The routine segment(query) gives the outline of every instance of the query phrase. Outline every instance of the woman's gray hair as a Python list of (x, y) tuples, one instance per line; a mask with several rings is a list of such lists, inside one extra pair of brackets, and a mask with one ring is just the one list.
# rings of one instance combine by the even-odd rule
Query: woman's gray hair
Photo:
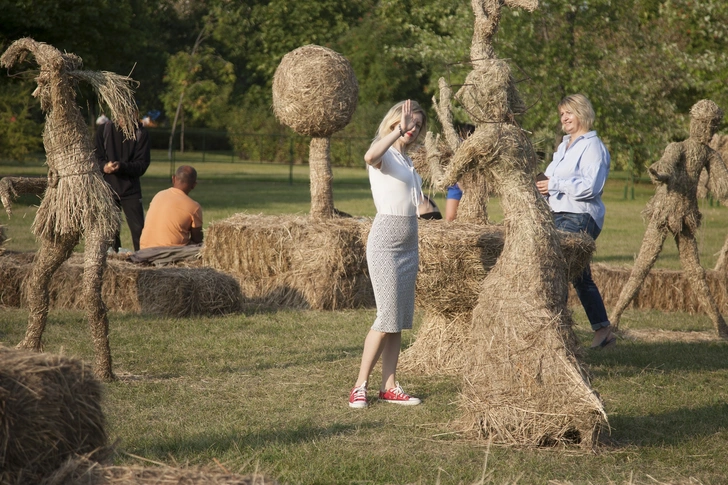
[(588, 99), (582, 94), (573, 94), (565, 97), (558, 103), (558, 109), (565, 107), (571, 110), (576, 116), (581, 126), (585, 127), (588, 131), (592, 130), (595, 120), (595, 113), (592, 105)]

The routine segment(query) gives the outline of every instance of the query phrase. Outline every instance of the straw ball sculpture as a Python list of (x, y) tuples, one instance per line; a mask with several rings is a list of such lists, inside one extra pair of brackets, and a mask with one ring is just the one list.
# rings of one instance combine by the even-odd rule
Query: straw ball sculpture
[(497, 31), (501, 5), (535, 7), (535, 2), (512, 2), (497, 0), (472, 0), (475, 26), (471, 51), (472, 72), (456, 96), (476, 126), (474, 133), (464, 141), (458, 139), (448, 113), (451, 109), (450, 89), (440, 93), (440, 101), (433, 99), (447, 141), (454, 155), (443, 169), (439, 155), (439, 137), (427, 133), (426, 148), (435, 186), (442, 189), (456, 182), (463, 172), (480, 169), (490, 189), (500, 196), (504, 215), (504, 247), (497, 261), (482, 283), (472, 317), (471, 333), (460, 350), (468, 359), (462, 368), (463, 384), (460, 400), (463, 413), (460, 426), (477, 437), (506, 445), (547, 446), (558, 444), (576, 444), (587, 449), (594, 447), (607, 420), (601, 401), (592, 389), (586, 371), (580, 366), (570, 312), (567, 307), (567, 266), (549, 208), (536, 189), (535, 172), (538, 162), (529, 140), (513, 118), (523, 107), (507, 64), (495, 57), (491, 44), (492, 35)]
[(75, 98), (77, 82), (83, 80), (91, 84), (105, 103), (109, 106), (112, 117), (128, 137), (132, 138), (137, 109), (134, 100), (129, 78), (106, 72), (81, 71), (82, 58), (70, 53), (62, 53), (52, 46), (26, 37), (12, 43), (0, 58), (0, 66), (10, 68), (32, 55), (40, 67), (40, 72), (36, 79), (37, 87), (33, 94), (39, 101), (45, 116), (43, 139), (48, 169), (47, 185), (33, 224), (34, 233), (41, 243), (30, 278), (28, 298), (30, 311), (26, 336), (17, 347), (38, 351), (42, 350), (41, 338), (46, 324), (48, 311), (48, 288), (51, 277), (63, 261), (69, 258), (75, 246), (81, 238), (85, 238), (84, 273), (81, 286), (95, 350), (94, 372), (100, 379), (108, 380), (113, 379), (106, 310), (101, 295), (101, 277), (106, 260), (106, 254), (120, 223), (120, 213), (114, 202), (110, 187), (105, 183), (95, 160), (92, 141), (85, 122)]
[(102, 387), (89, 368), (81, 361), (61, 356), (0, 347), (0, 483), (17, 485), (24, 484), (38, 484), (76, 454), (89, 454), (95, 461), (107, 459), (109, 452), (105, 427), (105, 418), (101, 408)]
[(720, 200), (728, 199), (728, 169), (720, 155), (709, 144), (723, 117), (723, 111), (711, 100), (701, 100), (694, 104), (690, 111), (690, 136), (686, 140), (669, 144), (660, 160), (647, 168), (651, 178), (656, 187), (655, 194), (648, 203), (643, 214), (648, 223), (639, 253), (636, 259), (629, 279), (623, 288), (610, 317), (613, 326), (617, 329), (623, 312), (636, 295), (659, 255), (668, 234), (672, 234), (678, 247), (681, 266), (703, 309), (711, 319), (718, 336), (723, 339), (728, 339), (728, 327), (706, 281), (705, 271), (700, 263), (695, 235), (699, 227), (701, 218), (697, 200), (697, 191), (701, 173), (705, 168), (709, 173), (709, 190)]
[(284, 56), (275, 72), (272, 86), (273, 110), (278, 120), (299, 134), (312, 137), (309, 155), (312, 205), (310, 214), (314, 218), (330, 218), (334, 216), (332, 185), (332, 175), (330, 163), (330, 136), (342, 129), (348, 124), (356, 108), (358, 99), (358, 84), (351, 65), (344, 57), (328, 48), (315, 45), (306, 45), (292, 51)]

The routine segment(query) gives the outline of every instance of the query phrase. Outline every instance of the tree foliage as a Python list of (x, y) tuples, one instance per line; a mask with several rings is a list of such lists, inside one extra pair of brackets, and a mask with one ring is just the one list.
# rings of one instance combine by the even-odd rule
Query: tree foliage
[[(164, 102), (166, 119), (172, 119), (173, 86), (189, 85), (195, 102), (190, 105), (187, 119), (197, 124), (218, 127), (226, 116), (229, 128), (271, 130), (277, 126), (271, 112), (271, 82), (276, 68), (285, 53), (309, 43), (330, 47), (350, 59), (360, 85), (359, 109), (346, 133), (370, 137), (379, 119), (393, 102), (410, 97), (428, 106), (441, 76), (457, 87), (470, 69), (467, 62), (473, 24), (470, 2), (459, 0), (245, 0), (0, 0), (3, 17), (0, 45), (26, 35), (81, 55), (87, 68), (128, 73), (134, 67), (133, 77), (141, 82), (137, 96), (143, 111)], [(534, 143), (548, 157), (560, 132), (555, 104), (567, 93), (582, 92), (593, 101), (597, 114), (597, 129), (609, 147), (616, 167), (641, 167), (657, 158), (667, 142), (686, 136), (688, 110), (697, 100), (709, 97), (728, 110), (728, 51), (728, 2), (721, 0), (542, 0), (536, 12), (505, 8), (494, 46), (499, 56), (510, 61), (530, 110), (520, 120), (524, 128), (532, 132)], [(206, 61), (190, 79), (184, 76), (188, 52), (201, 25), (215, 21), (205, 47)], [(0, 90), (9, 84), (7, 79), (0, 81)], [(464, 113), (455, 114), (464, 121)]]

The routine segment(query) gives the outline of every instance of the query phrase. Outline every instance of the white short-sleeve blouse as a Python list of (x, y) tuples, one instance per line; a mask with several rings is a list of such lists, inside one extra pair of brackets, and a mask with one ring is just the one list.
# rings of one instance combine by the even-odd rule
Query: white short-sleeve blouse
[(417, 208), (422, 198), (421, 184), (422, 180), (413, 167), (411, 159), (391, 146), (381, 159), (381, 164), (379, 168), (368, 166), (369, 178), (374, 202), (378, 213), (382, 214), (404, 216), (412, 216), (417, 215)]

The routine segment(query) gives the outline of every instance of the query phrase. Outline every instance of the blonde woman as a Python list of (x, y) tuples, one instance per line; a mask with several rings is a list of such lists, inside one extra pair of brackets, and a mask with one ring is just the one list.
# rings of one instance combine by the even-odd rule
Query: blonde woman
[[(546, 196), (554, 216), (555, 228), (569, 232), (587, 232), (595, 241), (602, 230), (605, 216), (605, 206), (601, 198), (610, 168), (610, 154), (592, 127), (595, 120), (595, 113), (591, 104), (583, 94), (568, 95), (560, 101), (558, 108), (562, 129), (565, 135), (543, 177), (537, 181), (537, 188), (542, 195)], [(591, 275), (588, 265), (583, 272), (573, 283), (594, 332), (591, 348), (596, 350), (615, 346), (617, 338), (613, 333), (600, 292)]]
[(382, 121), (375, 138), (365, 155), (373, 197), (377, 212), (367, 242), (367, 259), (377, 307), (377, 317), (365, 339), (361, 364), (356, 384), (350, 393), (349, 406), (355, 408), (367, 408), (367, 381), (377, 361), (382, 358), (382, 380), (379, 393), (379, 401), (405, 405), (418, 405), (420, 400), (405, 393), (396, 380), (396, 370), (400, 349), (402, 329), (412, 329), (414, 309), (415, 285), (419, 262), (417, 208), (422, 201), (421, 180), (406, 152), (426, 128), (426, 114), (416, 101), (407, 100), (392, 107)]

